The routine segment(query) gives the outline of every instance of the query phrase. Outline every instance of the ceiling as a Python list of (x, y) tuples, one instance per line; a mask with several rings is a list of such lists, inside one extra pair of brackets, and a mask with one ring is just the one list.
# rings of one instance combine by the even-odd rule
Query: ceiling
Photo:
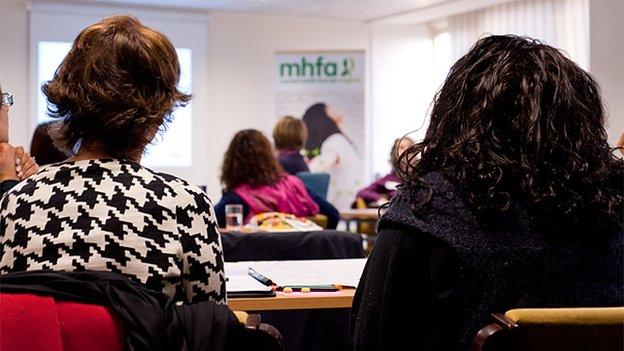
[(85, 3), (116, 4), (165, 7), (173, 8), (230, 11), (276, 15), (297, 16), (334, 19), (340, 19), (358, 21), (370, 21), (384, 18), (451, 2), (456, 0), (73, 0)]

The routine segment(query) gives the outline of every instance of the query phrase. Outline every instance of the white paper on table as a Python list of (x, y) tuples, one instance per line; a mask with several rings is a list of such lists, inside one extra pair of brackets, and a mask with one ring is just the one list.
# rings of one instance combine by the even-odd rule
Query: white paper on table
[(238, 262), (244, 263), (253, 268), (259, 273), (270, 279), (276, 284), (283, 287), (290, 286), (305, 286), (328, 285), (335, 284), (348, 287), (357, 287), (367, 259), (327, 259), (325, 260), (304, 260), (282, 261), (270, 261)]
[(224, 270), (227, 277), (235, 276), (239, 275), (240, 276), (247, 276), (248, 274), (249, 262), (225, 262)]
[(273, 287), (266, 286), (248, 274), (248, 270), (249, 266), (247, 262), (233, 262), (235, 263), (226, 262), (224, 269), (227, 277), (226, 286), (226, 292), (264, 292), (271, 291)]
[(259, 281), (248, 275), (247, 276), (238, 275), (234, 276), (229, 276), (226, 282), (226, 292), (267, 292), (272, 290), (272, 287), (267, 286), (259, 282)]

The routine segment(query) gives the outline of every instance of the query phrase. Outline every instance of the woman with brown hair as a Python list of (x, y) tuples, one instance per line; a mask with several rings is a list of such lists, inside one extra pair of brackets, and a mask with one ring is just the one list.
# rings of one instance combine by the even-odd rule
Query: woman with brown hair
[(307, 189), (300, 179), (284, 172), (274, 156), (270, 141), (259, 131), (250, 129), (238, 132), (232, 140), (225, 154), (222, 169), (221, 180), (225, 189), (221, 200), (215, 206), (216, 217), (221, 225), (225, 226), (225, 204), (242, 204), (244, 222), (248, 222), (253, 215), (265, 212), (281, 212), (293, 214), (297, 216), (310, 216), (321, 213), (328, 217), (328, 228), (335, 228), (339, 219), (339, 213), (331, 204)]
[(509, 35), (484, 37), (453, 65), (433, 104), (429, 126), (423, 141), (413, 144), (401, 157), (399, 171), (404, 183), (378, 224), (378, 237), (361, 279), (353, 304), (355, 350), (389, 350), (405, 347), (421, 350), (468, 350), (478, 330), (490, 322), (490, 315), (514, 308), (623, 306), (624, 302), (623, 190), (624, 162), (616, 157), (608, 143), (604, 126), (605, 116), (598, 85), (590, 75), (556, 49), (531, 39)]
[(305, 160), (301, 153), (301, 151), (307, 140), (307, 130), (305, 125), (302, 120), (289, 116), (285, 116), (278, 121), (273, 130), (273, 137), (276, 149), (278, 153), (277, 160), (284, 170), (290, 174), (295, 175), (300, 172), (308, 172), (309, 169)]
[(169, 121), (175, 108), (189, 101), (190, 96), (178, 90), (180, 67), (175, 49), (166, 36), (129, 16), (113, 16), (87, 27), (76, 38), (71, 49), (55, 73), (53, 79), (44, 84), (43, 91), (51, 104), (50, 115), (60, 121), (51, 134), (60, 148), (65, 151), (77, 149), (77, 153), (67, 161), (47, 166), (34, 176), (19, 184), (6, 194), (0, 205), (0, 245), (3, 249), (0, 261), (0, 273), (37, 270), (70, 271), (110, 271), (123, 274), (153, 290), (161, 291), (174, 302), (191, 302), (208, 300), (225, 303), (225, 284), (221, 243), (210, 201), (200, 189), (174, 176), (155, 172), (139, 164), (144, 148)]
[(50, 136), (49, 131), (54, 128), (55, 125), (59, 123), (59, 121), (52, 121), (48, 122), (42, 123), (36, 127), (31, 140), (30, 153), (37, 161), (40, 166), (61, 162), (67, 159), (70, 156), (58, 149), (54, 143), (54, 139)]

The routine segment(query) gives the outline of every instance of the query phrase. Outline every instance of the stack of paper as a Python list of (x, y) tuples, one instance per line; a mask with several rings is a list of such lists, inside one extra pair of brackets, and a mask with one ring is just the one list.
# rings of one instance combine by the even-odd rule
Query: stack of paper
[(227, 277), (240, 276), (246, 275), (250, 277), (248, 272), (250, 267), (262, 275), (272, 280), (277, 286), (282, 287), (326, 286), (331, 285), (346, 287), (357, 287), (367, 259), (331, 259), (329, 260), (305, 260), (283, 261), (253, 261), (230, 263), (226, 263), (225, 269)]
[(226, 290), (229, 297), (244, 296), (273, 296), (273, 287), (264, 285), (248, 274), (248, 265), (241, 265), (237, 263), (226, 263), (225, 266), (226, 278), (227, 276), (226, 285)]

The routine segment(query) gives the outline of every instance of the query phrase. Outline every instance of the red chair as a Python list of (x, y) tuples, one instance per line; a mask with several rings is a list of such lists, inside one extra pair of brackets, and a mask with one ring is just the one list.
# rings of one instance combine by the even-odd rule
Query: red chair
[(89, 350), (94, 351), (124, 351), (124, 336), (122, 323), (109, 308), (103, 306), (63, 301), (56, 301), (51, 297), (27, 294), (0, 293), (0, 351), (28, 351), (32, 350), (69, 351)]

